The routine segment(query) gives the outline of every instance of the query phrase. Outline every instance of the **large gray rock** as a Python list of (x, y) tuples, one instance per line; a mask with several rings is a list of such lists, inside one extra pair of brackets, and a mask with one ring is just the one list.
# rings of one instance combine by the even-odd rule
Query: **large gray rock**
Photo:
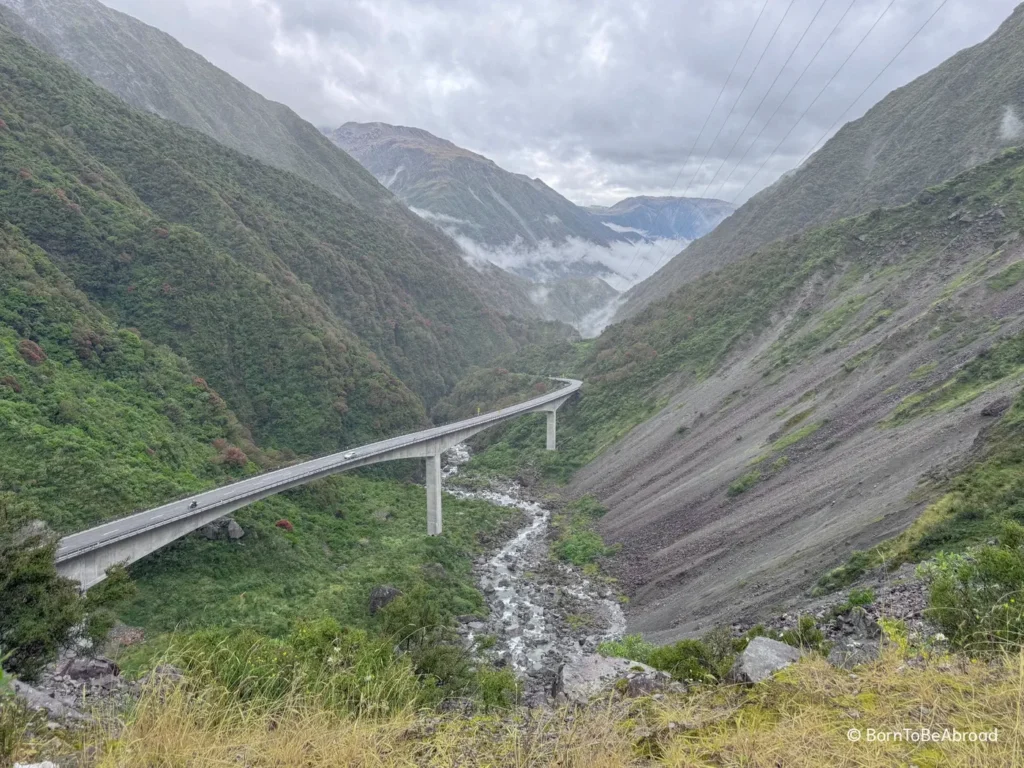
[(50, 718), (68, 721), (84, 721), (90, 719), (75, 708), (70, 701), (49, 694), (35, 688), (19, 680), (13, 680), (12, 688), (16, 696), (23, 701), (28, 708), (34, 710), (44, 710)]
[(244, 530), (233, 518), (225, 517), (214, 521), (200, 528), (199, 533), (209, 540), (225, 540), (236, 541), (242, 538), (245, 534)]
[(841, 634), (837, 637), (828, 657), (828, 661), (835, 666), (848, 669), (877, 658), (880, 652), (881, 629), (877, 622), (871, 617), (863, 607), (857, 606), (852, 609), (847, 617), (840, 617), (842, 624)]
[(614, 690), (625, 696), (641, 696), (672, 687), (674, 682), (668, 674), (641, 663), (622, 658), (606, 657), (596, 654), (585, 654), (568, 661), (560, 668), (553, 687), (552, 693), (556, 700), (579, 704), (584, 704), (594, 697)]
[(111, 660), (101, 656), (91, 657), (73, 656), (63, 660), (58, 664), (55, 674), (59, 676), (67, 676), (76, 681), (86, 682), (109, 677), (116, 677), (121, 673), (117, 664)]
[(734, 682), (751, 683), (758, 683), (770, 677), (776, 672), (788, 666), (800, 659), (800, 650), (781, 642), (763, 637), (756, 637), (750, 641), (745, 650), (738, 655), (728, 677)]
[(400, 590), (395, 587), (388, 585), (380, 585), (373, 588), (370, 593), (369, 600), (369, 610), (371, 615), (374, 615), (395, 599), (403, 594)]

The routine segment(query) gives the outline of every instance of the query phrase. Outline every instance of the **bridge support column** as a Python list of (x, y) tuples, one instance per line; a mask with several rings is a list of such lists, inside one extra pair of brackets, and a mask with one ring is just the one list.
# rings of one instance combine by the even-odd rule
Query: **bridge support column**
[(441, 454), (426, 457), (426, 482), (427, 504), (427, 533), (431, 536), (441, 535), (442, 531), (441, 466)]
[(547, 427), (546, 446), (547, 450), (552, 451), (556, 450), (556, 411), (552, 410), (547, 412)]

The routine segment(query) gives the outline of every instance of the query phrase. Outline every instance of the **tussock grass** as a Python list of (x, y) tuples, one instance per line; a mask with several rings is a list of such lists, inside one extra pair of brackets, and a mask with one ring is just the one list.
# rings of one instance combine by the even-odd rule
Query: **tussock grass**
[[(875, 662), (848, 671), (834, 668), (819, 657), (807, 658), (763, 684), (751, 687), (720, 685), (654, 699), (598, 702), (585, 709), (540, 710), (472, 716), (406, 709), (382, 718), (337, 715), (299, 693), (277, 700), (239, 702), (221, 689), (180, 687), (149, 692), (118, 725), (89, 735), (84, 746), (96, 748), (94, 764), (106, 768), (145, 766), (380, 766), (556, 766), (590, 768), (651, 765), (700, 766), (879, 768), (897, 765), (983, 767), (1020, 765), (1024, 757), (1024, 652), (1010, 651), (984, 663), (959, 656), (905, 656), (893, 645)], [(868, 728), (880, 731), (915, 729), (999, 732), (995, 743), (867, 741)], [(848, 730), (860, 729), (861, 741), (850, 741)]]

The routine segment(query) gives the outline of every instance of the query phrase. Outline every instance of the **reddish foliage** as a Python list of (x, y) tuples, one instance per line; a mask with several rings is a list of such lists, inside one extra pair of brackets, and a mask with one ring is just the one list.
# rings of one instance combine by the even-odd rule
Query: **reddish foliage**
[(209, 387), (207, 383), (203, 378), (197, 376), (193, 378), (193, 384), (203, 390), (209, 391)]
[(26, 168), (21, 168), (18, 173), (19, 179), (23, 180), (27, 180), (32, 178), (32, 174), (30, 170)]
[(536, 382), (533, 388), (536, 393), (542, 394), (548, 391), (547, 382), (540, 381)]
[(495, 371), (496, 375), (501, 376), (506, 376), (510, 373), (508, 369), (499, 367), (499, 368), (495, 369)]
[(224, 463), (236, 467), (244, 467), (248, 462), (248, 458), (244, 452), (239, 448), (235, 446), (229, 446), (222, 454)]
[(341, 415), (345, 415), (349, 411), (349, 407), (344, 397), (341, 397), (333, 403), (333, 407), (335, 411)]
[(20, 383), (14, 376), (5, 376), (0, 379), (0, 386), (5, 386), (10, 388), (14, 393), (20, 393), (22, 390)]
[(156, 455), (156, 451), (152, 448), (147, 446), (145, 449), (146, 454), (151, 457), (155, 457)]
[(18, 350), (25, 361), (31, 365), (36, 365), (48, 359), (45, 353), (35, 342), (28, 339), (23, 339), (19, 344)]
[(2, 119), (0, 119), (0, 130), (6, 130), (8, 127), (6, 122)]
[(125, 290), (129, 293), (134, 293), (136, 287), (134, 284), (130, 284)]
[(213, 447), (219, 451), (223, 451), (228, 445), (227, 439), (221, 437), (215, 439), (212, 443)]
[(130, 264), (133, 260), (133, 255), (126, 252), (122, 252), (117, 258), (117, 261), (122, 264)]
[(99, 346), (102, 340), (98, 334), (89, 329), (76, 329), (72, 335), (72, 339), (75, 346), (77, 355), (81, 361), (86, 361), (91, 359), (97, 346)]
[(281, 519), (275, 523), (275, 527), (282, 529), (289, 532), (293, 532), (294, 528), (293, 524), (287, 519)]
[(163, 294), (168, 295), (174, 293), (174, 287), (169, 283), (166, 282), (162, 284), (161, 290)]
[(161, 227), (156, 227), (153, 231), (155, 236), (162, 239), (166, 239), (169, 235), (169, 231), (165, 228)]

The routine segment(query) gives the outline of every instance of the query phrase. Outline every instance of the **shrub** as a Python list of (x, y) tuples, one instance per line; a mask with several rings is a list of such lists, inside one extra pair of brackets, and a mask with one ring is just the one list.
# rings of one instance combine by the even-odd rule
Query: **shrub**
[(480, 698), (485, 710), (489, 712), (494, 709), (505, 709), (515, 706), (519, 699), (521, 688), (520, 684), (514, 673), (509, 669), (496, 669), (492, 667), (483, 667), (478, 673), (477, 678)]
[(1024, 553), (1020, 547), (1024, 537), (1024, 527), (1014, 522), (1007, 522), (998, 545), (982, 547), (970, 556), (940, 554), (933, 565), (922, 569), (922, 574), (930, 582), (929, 607), (925, 614), (940, 627), (954, 646), (990, 649), (1001, 646), (1019, 647), (1024, 638), (1024, 596), (1021, 591), (1024, 580)]
[(742, 476), (728, 486), (727, 494), (730, 498), (741, 494), (748, 490), (761, 480), (761, 475), (759, 471), (755, 470)]
[(649, 657), (657, 647), (646, 641), (641, 634), (627, 635), (616, 641), (605, 641), (598, 645), (597, 652), (607, 657), (620, 657), (644, 663), (649, 663)]
[(19, 353), (26, 362), (31, 365), (37, 365), (45, 361), (47, 357), (44, 351), (35, 342), (28, 339), (23, 339), (18, 346)]
[(288, 532), (294, 532), (294, 526), (289, 520), (285, 519), (280, 519), (275, 523), (275, 527), (279, 528)]
[(570, 533), (553, 547), (557, 557), (578, 566), (582, 566), (595, 560), (605, 555), (607, 550), (602, 539), (597, 533), (587, 530), (578, 530)]

